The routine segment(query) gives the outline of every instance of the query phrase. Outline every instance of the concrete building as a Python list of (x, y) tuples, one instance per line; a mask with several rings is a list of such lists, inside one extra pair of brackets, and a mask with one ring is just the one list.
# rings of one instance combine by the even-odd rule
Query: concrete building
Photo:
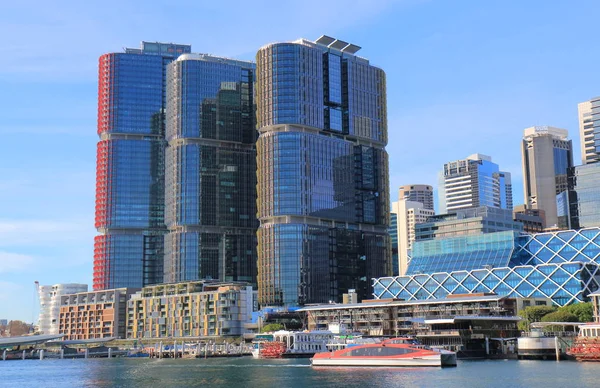
[(85, 284), (77, 284), (73, 283), (67, 284), (58, 284), (46, 286), (41, 285), (36, 281), (35, 283), (37, 287), (40, 309), (38, 321), (39, 332), (42, 334), (59, 334), (59, 321), (61, 296), (71, 294), (82, 292), (87, 292), (89, 286)]
[(568, 202), (564, 200), (568, 185), (567, 173), (569, 168), (573, 166), (573, 160), (572, 141), (567, 139), (568, 130), (545, 126), (537, 126), (525, 129), (522, 144), (522, 161), (524, 184), (524, 201), (528, 208), (545, 210), (546, 222), (546, 227), (564, 229), (568, 228), (568, 206)]
[(513, 210), (513, 220), (519, 222), (523, 224), (523, 231), (529, 233), (537, 233), (545, 231), (545, 212), (540, 209), (531, 209), (527, 208), (527, 205), (517, 205)]
[(511, 177), (510, 173), (500, 171), (498, 165), (492, 162), (490, 155), (474, 154), (465, 159), (454, 161), (444, 164), (444, 168), (439, 174), (438, 198), (439, 202), (439, 213), (444, 214), (456, 210), (486, 206), (512, 210), (513, 205)]
[(423, 203), (404, 200), (400, 200), (391, 204), (397, 213), (397, 218), (396, 222), (397, 230), (398, 271), (399, 275), (405, 274), (410, 260), (412, 245), (415, 240), (416, 225), (427, 221), (427, 219), (435, 214), (434, 210), (425, 208)]
[(249, 283), (229, 282), (192, 281), (179, 283), (157, 285), (145, 287), (139, 292), (133, 295), (129, 302), (128, 311), (128, 319), (127, 338), (163, 338), (241, 336), (244, 331), (244, 324), (251, 321), (254, 304), (252, 287)]
[[(579, 129), (580, 141), (582, 164), (587, 164), (596, 162), (600, 160), (600, 153), (597, 151), (595, 143), (594, 126), (594, 122), (592, 112), (592, 100), (578, 103), (578, 113)], [(594, 99), (596, 105), (600, 105), (600, 98)]]
[(114, 289), (79, 293), (60, 296), (59, 333), (65, 335), (64, 340), (83, 340), (105, 338), (126, 338), (127, 314), (127, 304), (131, 294), (140, 290), (129, 288)]
[(411, 184), (407, 185), (400, 186), (398, 199), (399, 201), (403, 200), (413, 202), (418, 202), (423, 204), (422, 208), (430, 210), (434, 210), (434, 205), (433, 190), (432, 186), (428, 185), (420, 184)]

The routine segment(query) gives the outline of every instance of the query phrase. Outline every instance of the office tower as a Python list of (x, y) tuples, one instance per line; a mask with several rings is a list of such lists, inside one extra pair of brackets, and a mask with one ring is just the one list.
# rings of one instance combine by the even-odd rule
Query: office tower
[(600, 227), (600, 163), (593, 163), (585, 165), (577, 166), (570, 168), (568, 173), (569, 185), (568, 200), (569, 204), (570, 228), (574, 229), (594, 227)]
[[(545, 126), (538, 126), (525, 129), (522, 144), (523, 177), (524, 181), (524, 201), (528, 208), (545, 210), (546, 220), (546, 227), (567, 228), (566, 220), (564, 194), (567, 190), (567, 169), (573, 166), (572, 143), (568, 138), (568, 130)], [(558, 202), (563, 202), (560, 207)], [(559, 223), (559, 214), (561, 219)]]
[(181, 54), (191, 52), (191, 46), (173, 44), (142, 42), (142, 49), (127, 49), (122, 53), (108, 53), (99, 58), (98, 113), (98, 132), (100, 139), (97, 148), (97, 170), (95, 226), (101, 235), (95, 237), (93, 290), (127, 287), (139, 288), (145, 285), (163, 282), (163, 239), (166, 231), (164, 220), (164, 150), (166, 145), (164, 131), (166, 68), (168, 64)]
[(390, 215), (390, 222), (388, 230), (390, 237), (391, 250), (392, 270), (392, 275), (396, 277), (399, 273), (399, 266), (398, 243), (398, 223), (397, 225), (398, 217), (398, 209), (397, 202), (393, 202), (392, 205)]
[(413, 184), (409, 185), (400, 186), (399, 190), (399, 194), (398, 201), (404, 200), (412, 202), (417, 202), (422, 203), (424, 209), (434, 210), (434, 205), (433, 190), (432, 186), (428, 185), (420, 184)]
[(426, 208), (424, 203), (405, 200), (402, 199), (391, 204), (396, 211), (397, 215), (397, 232), (398, 268), (399, 275), (404, 275), (410, 262), (412, 245), (415, 240), (415, 235), (416, 225), (427, 221), (429, 217), (434, 216), (434, 210)]
[(61, 301), (61, 296), (71, 294), (88, 291), (88, 284), (82, 284), (73, 283), (63, 284), (57, 284), (50, 286), (41, 286), (36, 280), (35, 284), (37, 289), (40, 310), (39, 311), (38, 323), (39, 331), (43, 334), (59, 334), (59, 321)]
[(491, 157), (480, 154), (473, 154), (465, 159), (454, 161), (444, 164), (444, 168), (439, 175), (439, 187), (438, 191), (439, 207), (439, 214), (445, 214), (455, 210), (486, 206), (512, 210), (513, 205), (511, 177), (510, 173), (500, 171), (498, 165), (492, 162)]
[[(597, 162), (600, 158), (600, 152), (597, 151), (595, 143), (594, 122), (592, 112), (592, 100), (578, 103), (578, 116), (582, 164), (587, 164)], [(593, 99), (595, 105), (600, 106), (600, 98)]]
[(255, 142), (257, 137), (253, 98), (254, 63), (199, 54), (184, 54), (168, 66), (167, 89), (166, 137), (167, 141), (165, 182), (166, 198), (165, 220), (168, 232), (165, 238), (165, 283), (204, 279), (218, 279), (224, 281), (245, 281), (256, 285), (256, 231), (258, 224), (256, 217), (256, 159)]
[(540, 209), (531, 209), (527, 208), (525, 204), (516, 206), (513, 210), (513, 220), (522, 223), (524, 232), (531, 233), (537, 233), (545, 231), (545, 212)]
[(523, 224), (512, 219), (512, 210), (483, 206), (477, 208), (461, 209), (447, 214), (431, 216), (424, 222), (419, 223), (415, 225), (414, 239), (416, 242), (424, 240), (437, 239), (442, 239), (456, 236), (484, 234), (507, 230), (512, 231), (523, 231)]
[(258, 282), (259, 302), (263, 305), (289, 305), (313, 303), (341, 302), (343, 294), (354, 288), (359, 299), (371, 298), (371, 278), (391, 271), (388, 228), (389, 209), (388, 157), (384, 147), (387, 141), (386, 82), (383, 70), (370, 65), (368, 60), (355, 55), (359, 47), (324, 35), (315, 42), (302, 39), (294, 42), (270, 44), (263, 47), (257, 52), (257, 126), (259, 133), (257, 144), (257, 183), (259, 227), (258, 232)]

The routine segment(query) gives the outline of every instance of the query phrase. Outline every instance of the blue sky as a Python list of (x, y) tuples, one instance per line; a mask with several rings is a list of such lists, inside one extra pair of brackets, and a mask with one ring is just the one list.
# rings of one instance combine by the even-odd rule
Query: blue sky
[(503, 170), (513, 173), (514, 204), (522, 203), (520, 140), (524, 128), (534, 125), (550, 125), (568, 129), (574, 142), (576, 163), (580, 162), (577, 120), (577, 103), (600, 94), (596, 44), (597, 30), (592, 16), (600, 11), (598, 1), (380, 0), (279, 1), (150, 1), (19, 1), (3, 4), (0, 22), (2, 60), (0, 64), (0, 296), (0, 318), (36, 320), (37, 308), (33, 283), (91, 282), (94, 228), (97, 66), (99, 55), (138, 46), (141, 40), (190, 43), (194, 51), (251, 60), (258, 48), (266, 43), (329, 35), (363, 46), (359, 53), (387, 72), (391, 194), (396, 199), (398, 185), (410, 183), (436, 184), (436, 175), (445, 161), (460, 159), (477, 152), (491, 155)]

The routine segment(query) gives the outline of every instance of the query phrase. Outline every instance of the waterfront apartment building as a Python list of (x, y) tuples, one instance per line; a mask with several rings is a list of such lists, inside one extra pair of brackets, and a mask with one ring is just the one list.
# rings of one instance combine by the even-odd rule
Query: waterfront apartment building
[(59, 334), (64, 334), (64, 340), (81, 340), (115, 338), (122, 339), (126, 338), (127, 312), (128, 300), (133, 292), (140, 290), (129, 288), (113, 289), (79, 293), (60, 296)]
[(128, 309), (128, 319), (127, 338), (163, 338), (241, 336), (244, 331), (244, 324), (250, 322), (255, 308), (252, 286), (248, 283), (232, 282), (191, 281), (178, 283), (157, 285), (145, 287), (130, 299)]
[[(592, 114), (592, 100), (586, 101), (578, 104), (578, 117), (580, 141), (582, 164), (594, 163), (600, 160), (600, 152), (598, 152), (595, 142), (594, 125), (594, 117)], [(600, 98), (594, 99), (594, 105), (600, 106)]]
[(374, 294), (377, 299), (398, 298), (409, 300), (428, 300), (444, 298), (449, 294), (464, 293), (491, 292), (508, 297), (539, 298), (550, 298), (553, 304), (559, 306), (588, 301), (588, 295), (600, 288), (600, 228), (585, 228), (587, 229), (527, 234), (508, 231), (424, 241), (423, 254), (417, 257), (415, 253), (417, 242), (413, 250), (413, 256), (406, 276), (378, 278), (374, 280)]
[(202, 279), (217, 279), (223, 281), (244, 281), (256, 285), (256, 230), (258, 226), (256, 215), (256, 139), (254, 95), (253, 88), (255, 67), (253, 63), (201, 54), (184, 54), (167, 66), (166, 139), (169, 143), (166, 151), (165, 192), (165, 221), (168, 231), (165, 240), (164, 280), (169, 283)]
[(391, 205), (397, 210), (397, 239), (398, 261), (398, 271), (399, 275), (405, 275), (411, 255), (412, 245), (416, 238), (416, 226), (427, 221), (431, 217), (435, 214), (434, 210), (425, 208), (424, 203), (404, 200), (401, 199)]
[(511, 177), (510, 173), (500, 171), (498, 165), (492, 162), (491, 157), (480, 154), (473, 154), (465, 159), (454, 161), (444, 164), (444, 168), (439, 174), (438, 198), (439, 202), (439, 214), (445, 214), (455, 210), (486, 206), (512, 210), (513, 205)]
[(59, 334), (59, 322), (61, 299), (63, 295), (71, 294), (81, 292), (85, 292), (89, 289), (87, 284), (79, 284), (75, 283), (59, 284), (45, 286), (41, 285), (36, 281), (37, 290), (40, 310), (38, 320), (39, 333), (44, 334)]
[(142, 42), (141, 49), (126, 48), (125, 52), (104, 54), (99, 58), (98, 93), (98, 131), (96, 186), (95, 226), (100, 234), (94, 238), (93, 286), (94, 290), (128, 287), (138, 287), (163, 282), (164, 237), (166, 230), (164, 217), (165, 199), (164, 181), (165, 167), (165, 146), (166, 71), (168, 64), (182, 54), (191, 52), (191, 46), (167, 43)]
[(566, 198), (566, 192), (568, 188), (567, 175), (568, 169), (573, 166), (573, 160), (572, 141), (567, 139), (568, 130), (545, 126), (538, 126), (525, 129), (522, 144), (522, 162), (524, 182), (524, 201), (528, 208), (545, 210), (546, 222), (546, 228), (568, 229), (568, 202)]
[(257, 146), (257, 200), (260, 225), (258, 231), (258, 292), (261, 305), (298, 305), (342, 300), (342, 295), (350, 289), (355, 289), (360, 299), (369, 298), (372, 292), (370, 279), (391, 272), (389, 233), (389, 196), (387, 138), (386, 78), (384, 71), (355, 54), (361, 47), (323, 35), (314, 42), (302, 39), (293, 42), (268, 44), (257, 52), (256, 84), (258, 141)]
[(575, 229), (593, 227), (600, 227), (600, 162), (598, 163), (591, 163), (573, 167), (568, 170), (568, 194), (569, 208), (570, 228)]
[(419, 184), (410, 184), (406, 185), (400, 186), (398, 199), (399, 201), (403, 200), (413, 202), (417, 202), (423, 204), (422, 208), (430, 210), (434, 210), (434, 206), (433, 187), (429, 185)]

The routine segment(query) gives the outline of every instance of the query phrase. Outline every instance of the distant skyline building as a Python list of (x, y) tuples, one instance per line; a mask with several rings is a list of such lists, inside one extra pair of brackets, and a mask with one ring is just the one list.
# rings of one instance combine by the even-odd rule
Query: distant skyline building
[[(600, 152), (597, 150), (595, 142), (594, 125), (594, 117), (592, 114), (592, 100), (578, 103), (578, 118), (582, 164), (587, 164), (597, 162), (600, 158)], [(594, 99), (594, 104), (600, 106), (600, 98)], [(596, 125), (600, 126), (600, 122)]]
[(39, 313), (38, 322), (39, 331), (43, 334), (59, 334), (59, 322), (61, 301), (61, 297), (64, 295), (79, 293), (88, 291), (88, 284), (68, 283), (43, 286), (36, 282), (40, 309)]
[(258, 233), (258, 292), (261, 305), (293, 305), (311, 303), (341, 302), (348, 290), (355, 289), (359, 300), (372, 297), (371, 278), (391, 272), (388, 229), (390, 209), (387, 144), (386, 78), (384, 71), (369, 64), (368, 60), (355, 55), (360, 47), (323, 35), (314, 42), (302, 39), (293, 42), (269, 44), (260, 48), (256, 56), (257, 68), (256, 88), (258, 141), (257, 145), (258, 215), (260, 222)]
[(163, 281), (164, 236), (166, 232), (164, 216), (165, 200), (164, 181), (165, 165), (165, 142), (166, 71), (167, 65), (180, 55), (191, 52), (191, 46), (167, 43), (142, 42), (141, 49), (126, 48), (125, 52), (102, 55), (99, 60), (98, 107), (98, 132), (96, 186), (95, 226), (100, 234), (94, 240), (93, 290), (129, 287), (138, 288)]
[(168, 231), (165, 241), (164, 281), (169, 283), (204, 279), (217, 279), (223, 281), (244, 281), (256, 285), (256, 230), (258, 226), (256, 215), (256, 151), (255, 144), (257, 137), (253, 91), (255, 65), (251, 62), (223, 58), (202, 54), (184, 54), (167, 66), (166, 138), (168, 145), (166, 151), (165, 192), (165, 221)]
[(524, 232), (529, 233), (539, 233), (545, 231), (545, 212), (541, 209), (531, 209), (527, 208), (525, 204), (516, 206), (513, 210), (513, 220), (517, 221), (522, 223)]
[(391, 204), (397, 212), (397, 239), (398, 261), (398, 271), (400, 276), (405, 274), (410, 260), (412, 246), (415, 240), (416, 225), (427, 222), (428, 218), (434, 216), (434, 210), (425, 208), (424, 204), (420, 202), (409, 201), (405, 200), (400, 200)]
[(417, 202), (422, 203), (424, 209), (434, 210), (434, 204), (433, 187), (429, 185), (421, 184), (410, 184), (406, 185), (400, 186), (398, 200), (404, 200), (412, 202)]
[(439, 214), (443, 214), (458, 210), (486, 206), (512, 210), (513, 205), (512, 192), (511, 173), (499, 171), (499, 166), (492, 162), (492, 157), (482, 154), (473, 154), (464, 159), (446, 163), (439, 175), (438, 197), (439, 203)]
[(568, 195), (570, 224), (570, 228), (574, 229), (594, 227), (600, 227), (600, 163), (592, 163), (586, 165), (576, 166), (569, 169), (569, 191)]
[(522, 144), (522, 159), (524, 190), (524, 201), (528, 208), (545, 210), (546, 228), (568, 228), (568, 203), (566, 199), (567, 183), (567, 170), (573, 166), (573, 158), (572, 141), (568, 139), (568, 130), (547, 126), (537, 126), (525, 129)]
[(389, 231), (391, 248), (392, 272), (393, 277), (399, 275), (399, 265), (398, 242), (398, 211), (397, 202), (392, 202), (391, 210), (390, 215), (390, 222), (388, 230)]

